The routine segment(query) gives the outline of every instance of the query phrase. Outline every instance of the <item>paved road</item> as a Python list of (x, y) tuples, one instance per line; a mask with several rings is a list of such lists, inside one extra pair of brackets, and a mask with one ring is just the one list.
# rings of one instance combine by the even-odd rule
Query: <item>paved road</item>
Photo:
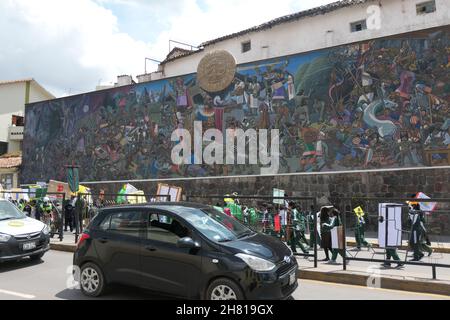
[[(57, 299), (68, 300), (77, 300), (86, 299), (78, 290), (66, 289), (71, 270), (72, 254), (63, 252), (49, 251), (42, 262), (33, 262), (26, 260), (16, 263), (7, 263), (0, 266), (0, 300), (30, 299), (45, 300), (53, 300)], [(331, 300), (335, 299), (364, 300), (427, 300), (450, 299), (450, 297), (377, 289), (371, 289), (359, 287), (302, 280), (299, 289), (294, 293), (294, 298), (298, 300), (313, 300), (322, 299)], [(160, 300), (165, 298), (146, 291), (125, 287), (114, 287), (104, 299), (121, 300), (136, 299), (145, 299)]]

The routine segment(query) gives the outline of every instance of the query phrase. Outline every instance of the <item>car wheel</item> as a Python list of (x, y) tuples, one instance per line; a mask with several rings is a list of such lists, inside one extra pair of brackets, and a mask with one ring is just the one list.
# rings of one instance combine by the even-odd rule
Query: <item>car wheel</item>
[(44, 253), (39, 253), (41, 254), (38, 254), (30, 256), (30, 259), (33, 261), (38, 261), (42, 259), (44, 255)]
[(87, 263), (82, 266), (80, 274), (80, 287), (83, 294), (90, 297), (98, 297), (102, 295), (105, 291), (106, 285), (103, 274), (100, 268), (96, 265), (92, 263)]
[(221, 278), (214, 281), (210, 284), (207, 290), (206, 295), (206, 300), (244, 300), (245, 298), (242, 290), (234, 281), (225, 278)]

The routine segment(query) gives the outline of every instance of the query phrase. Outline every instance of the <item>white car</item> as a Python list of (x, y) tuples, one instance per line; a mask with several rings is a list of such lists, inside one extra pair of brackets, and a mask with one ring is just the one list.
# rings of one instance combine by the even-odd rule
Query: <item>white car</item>
[(29, 257), (33, 260), (40, 260), (50, 248), (49, 244), (50, 240), (50, 228), (44, 223), (28, 217), (18, 209), (15, 205), (8, 201), (0, 199), (0, 262), (11, 261), (18, 261), (25, 257)]

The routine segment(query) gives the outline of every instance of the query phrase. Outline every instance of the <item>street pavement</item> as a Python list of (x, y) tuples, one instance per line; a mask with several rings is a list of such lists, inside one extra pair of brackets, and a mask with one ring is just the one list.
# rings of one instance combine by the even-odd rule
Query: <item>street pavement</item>
[[(0, 264), (0, 300), (86, 300), (79, 290), (69, 288), (71, 284), (70, 277), (73, 254), (65, 252), (51, 251), (46, 254), (41, 262), (32, 262), (26, 259), (20, 262), (11, 262)], [(329, 300), (445, 300), (450, 300), (450, 296), (443, 296), (379, 289), (369, 289), (369, 288), (319, 282), (304, 280), (300, 280), (300, 287), (293, 295), (296, 300), (316, 300), (320, 299)], [(111, 300), (162, 300), (168, 298), (143, 290), (137, 290), (133, 288), (116, 286), (102, 299)]]

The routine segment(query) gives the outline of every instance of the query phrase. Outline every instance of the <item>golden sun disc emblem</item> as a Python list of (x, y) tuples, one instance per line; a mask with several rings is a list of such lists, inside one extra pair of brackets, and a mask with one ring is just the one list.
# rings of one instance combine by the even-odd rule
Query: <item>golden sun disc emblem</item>
[(199, 86), (204, 90), (211, 93), (220, 92), (230, 86), (234, 79), (236, 71), (236, 61), (232, 54), (224, 50), (218, 50), (205, 55), (198, 65), (197, 76)]

